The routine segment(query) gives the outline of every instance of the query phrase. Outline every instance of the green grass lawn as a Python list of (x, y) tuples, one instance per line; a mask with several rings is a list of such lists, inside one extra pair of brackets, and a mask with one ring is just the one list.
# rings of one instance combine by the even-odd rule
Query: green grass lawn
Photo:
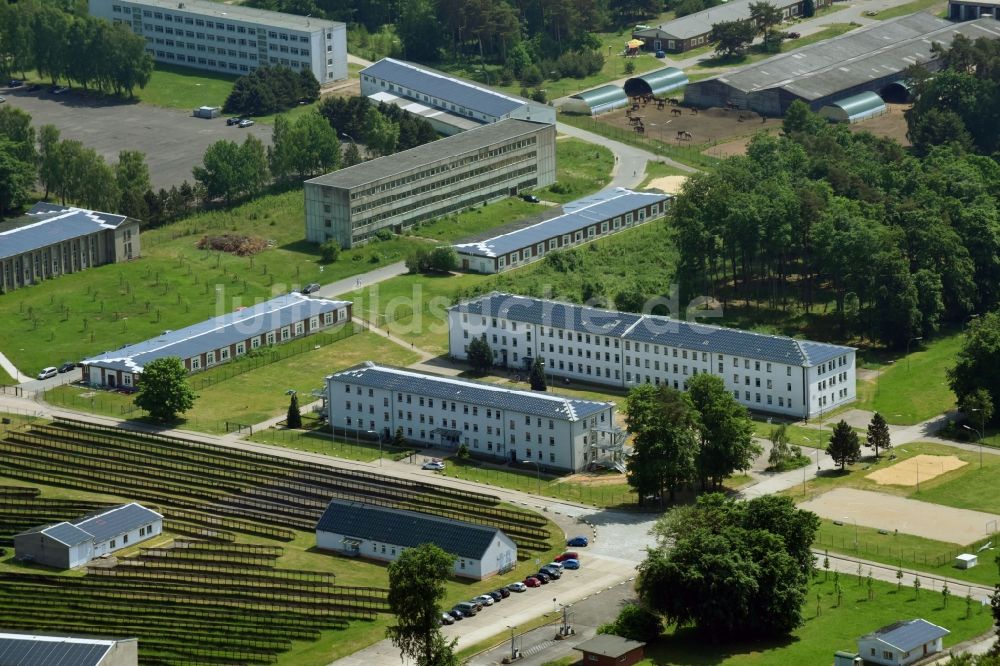
[[(198, 396), (193, 408), (183, 415), (176, 427), (219, 434), (227, 431), (226, 423), (253, 425), (285, 413), (289, 400), (286, 390), (293, 389), (299, 392), (301, 407), (315, 400), (309, 393), (314, 389), (323, 388), (325, 375), (368, 360), (404, 366), (419, 360), (417, 354), (370, 332), (362, 332), (348, 338), (265, 365), (207, 386), (202, 385), (216, 378), (228, 377), (226, 364), (192, 376), (191, 382)], [(50, 401), (84, 410), (121, 417), (139, 417), (141, 413), (132, 411), (132, 397), (113, 392), (94, 390), (77, 386), (61, 386), (47, 393)]]
[[(150, 338), (166, 329), (175, 330), (312, 282), (327, 283), (402, 260), (418, 240), (397, 238), (342, 252), (336, 263), (321, 267), (317, 245), (304, 241), (304, 203), (301, 189), (263, 197), (233, 209), (198, 213), (176, 223), (142, 233), (142, 258), (131, 262), (97, 267), (10, 292), (0, 299), (0, 319), (6, 324), (0, 332), (0, 348), (25, 374), (34, 374), (43, 367), (82, 358)], [(267, 239), (272, 247), (251, 258), (197, 249), (197, 243), (204, 235), (235, 233)]]
[(842, 597), (838, 606), (832, 575), (825, 583), (821, 574), (812, 582), (803, 607), (804, 623), (785, 640), (719, 644), (694, 631), (672, 629), (662, 638), (646, 647), (646, 659), (639, 663), (643, 666), (663, 665), (682, 666), (798, 666), (829, 663), (832, 654), (838, 650), (856, 650), (856, 638), (901, 619), (922, 618), (947, 628), (951, 633), (943, 639), (945, 648), (988, 632), (992, 624), (992, 617), (988, 607), (973, 603), (970, 617), (966, 618), (966, 606), (963, 590), (953, 590), (947, 608), (943, 607), (942, 595), (926, 584), (917, 597), (911, 587), (897, 591), (894, 584), (874, 581), (874, 598), (869, 600), (865, 583), (852, 576), (840, 575)]
[(409, 233), (415, 236), (451, 243), (477, 235), (529, 216), (536, 215), (548, 210), (547, 205), (529, 203), (518, 197), (510, 197), (415, 225)]
[(232, 89), (237, 76), (233, 76), (180, 66), (157, 63), (149, 81), (145, 88), (136, 91), (136, 97), (143, 103), (164, 107), (190, 111), (201, 106), (222, 106)]
[[(792, 424), (786, 424), (785, 429), (791, 444), (803, 447), (825, 449), (832, 430), (801, 426)], [(778, 428), (779, 424), (775, 422), (769, 423), (755, 418), (753, 422), (755, 436), (764, 439), (769, 439), (773, 430)], [(812, 456), (812, 452), (804, 452)]]
[(953, 333), (929, 341), (924, 348), (911, 351), (910, 357), (900, 357), (891, 365), (886, 364), (884, 359), (877, 365), (870, 362), (868, 367), (882, 367), (881, 376), (867, 381), (858, 380), (858, 399), (855, 405), (858, 409), (877, 410), (892, 424), (915, 424), (953, 408), (955, 404), (955, 397), (947, 383), (946, 373), (962, 345), (963, 334)]
[(919, 12), (927, 12), (936, 13), (933, 11), (940, 7), (944, 7), (946, 3), (941, 0), (914, 0), (908, 3), (880, 11), (874, 18), (878, 20), (885, 20), (908, 15)]
[(667, 164), (660, 162), (648, 162), (646, 166), (646, 176), (639, 188), (642, 189), (648, 187), (653, 180), (668, 176), (689, 176), (689, 173)]
[(13, 385), (17, 383), (3, 368), (0, 368), (0, 385)]

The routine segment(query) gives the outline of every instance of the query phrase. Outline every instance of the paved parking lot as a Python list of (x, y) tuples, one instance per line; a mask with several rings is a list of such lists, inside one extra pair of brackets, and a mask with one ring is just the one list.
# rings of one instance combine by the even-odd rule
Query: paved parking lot
[(253, 134), (269, 146), (272, 126), (259, 124), (245, 129), (226, 125), (224, 117), (208, 120), (193, 117), (189, 112), (152, 106), (110, 98), (95, 98), (72, 91), (58, 96), (50, 94), (46, 86), (41, 91), (29, 92), (25, 89), (6, 90), (2, 92), (7, 104), (22, 109), (31, 115), (35, 127), (45, 124), (52, 124), (59, 128), (63, 139), (75, 139), (96, 150), (110, 164), (116, 163), (119, 152), (125, 148), (145, 152), (153, 187), (157, 189), (180, 185), (185, 179), (193, 183), (192, 168), (200, 163), (205, 150), (212, 142), (225, 138), (241, 142), (247, 134)]

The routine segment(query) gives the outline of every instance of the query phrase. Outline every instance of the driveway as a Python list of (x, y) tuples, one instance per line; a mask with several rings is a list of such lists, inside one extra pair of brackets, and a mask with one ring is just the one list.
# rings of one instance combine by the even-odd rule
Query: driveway
[(147, 105), (106, 97), (91, 96), (73, 91), (62, 95), (51, 95), (46, 87), (39, 91), (29, 93), (26, 88), (12, 89), (4, 92), (8, 105), (22, 109), (31, 115), (34, 127), (52, 123), (61, 130), (61, 139), (74, 139), (95, 150), (111, 165), (117, 162), (119, 152), (126, 149), (145, 152), (153, 189), (169, 188), (186, 180), (193, 183), (192, 168), (200, 164), (206, 148), (216, 140), (227, 139), (242, 142), (247, 135), (254, 135), (266, 145), (270, 145), (272, 128), (268, 125), (257, 125), (244, 129), (226, 125), (224, 117), (208, 120), (193, 117), (190, 112)]
[(31, 379), (20, 384), (21, 388), (33, 391), (44, 391), (59, 386), (82, 380), (82, 369), (78, 367), (65, 373), (58, 374), (54, 377), (45, 380)]

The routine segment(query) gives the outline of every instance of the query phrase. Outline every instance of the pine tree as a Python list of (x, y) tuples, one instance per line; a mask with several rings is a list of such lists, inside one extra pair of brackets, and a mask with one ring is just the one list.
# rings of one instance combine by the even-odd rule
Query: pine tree
[(394, 447), (401, 448), (406, 448), (406, 441), (402, 427), (398, 427), (395, 431), (392, 443)]
[(860, 456), (860, 442), (857, 433), (842, 419), (835, 427), (826, 451), (843, 470), (847, 464), (851, 464), (857, 461)]
[(298, 429), (302, 427), (302, 420), (297, 395), (297, 393), (292, 393), (291, 396), (286, 419), (286, 426), (291, 429)]
[(888, 424), (879, 412), (875, 412), (868, 427), (866, 442), (868, 447), (874, 448), (876, 461), (878, 459), (880, 450), (884, 451), (890, 449), (892, 445)]
[(539, 358), (535, 358), (530, 371), (529, 380), (531, 389), (535, 391), (546, 391), (547, 389), (546, 380), (544, 370), (544, 362)]

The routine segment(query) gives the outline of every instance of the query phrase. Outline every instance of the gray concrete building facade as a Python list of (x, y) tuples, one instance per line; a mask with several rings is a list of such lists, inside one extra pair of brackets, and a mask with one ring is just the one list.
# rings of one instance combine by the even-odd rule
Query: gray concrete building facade
[(140, 257), (139, 222), (126, 216), (46, 203), (38, 203), (23, 217), (9, 224), (0, 225), (0, 294), (47, 279), (105, 264), (127, 261)]
[(243, 76), (260, 66), (286, 66), (295, 71), (311, 70), (321, 85), (347, 78), (346, 24), (342, 23), (206, 0), (89, 0), (89, 12), (93, 16), (129, 26), (134, 33), (146, 38), (146, 50), (159, 62)]
[(305, 181), (306, 240), (321, 243), (335, 239), (344, 249), (367, 242), (381, 229), (398, 232), (416, 223), (456, 212), (477, 204), (516, 194), (521, 191), (552, 184), (556, 180), (555, 125), (511, 119), (506, 119), (395, 154), (366, 162)]

